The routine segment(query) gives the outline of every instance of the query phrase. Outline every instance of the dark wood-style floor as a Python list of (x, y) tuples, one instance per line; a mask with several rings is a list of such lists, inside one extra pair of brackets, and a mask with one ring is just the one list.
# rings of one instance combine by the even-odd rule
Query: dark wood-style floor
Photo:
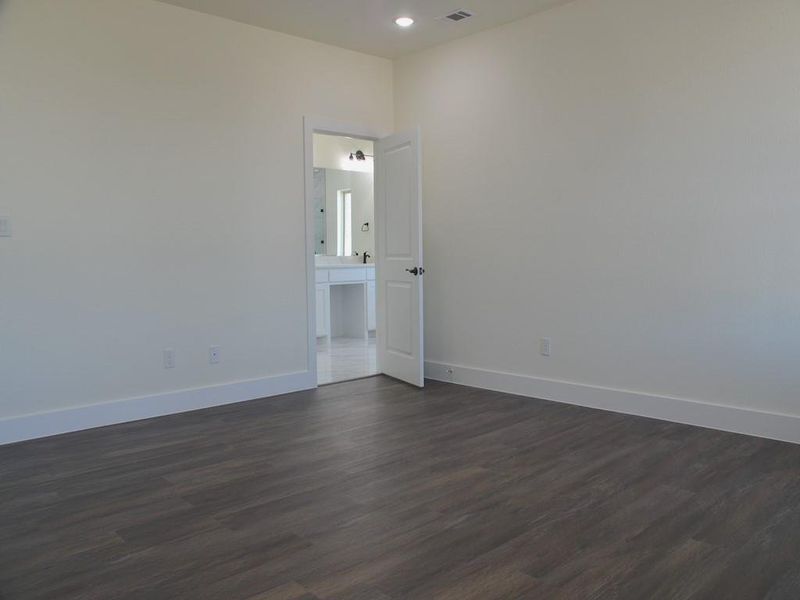
[(431, 382), (424, 392), (381, 376), (301, 393), (0, 447), (0, 599), (219, 599), (223, 600), (402, 599), (509, 599), (800, 598), (800, 446)]

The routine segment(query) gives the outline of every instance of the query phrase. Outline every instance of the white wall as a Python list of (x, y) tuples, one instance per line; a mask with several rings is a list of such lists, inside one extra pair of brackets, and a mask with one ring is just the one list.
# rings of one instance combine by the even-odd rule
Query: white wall
[[(800, 168), (800, 5), (791, 0), (583, 0), (397, 61), (392, 99), (392, 63), (146, 0), (0, 0), (0, 214), (11, 215), (15, 237), (0, 239), (0, 418), (303, 371), (306, 360), (302, 123), (302, 115), (315, 115), (386, 131), (422, 125), (424, 147), (427, 355), (432, 361), (799, 415), (800, 285)], [(177, 350), (177, 368), (162, 369), (161, 349)], [(538, 337), (553, 338), (553, 357), (538, 356)], [(210, 344), (222, 345), (223, 363), (207, 365)], [(189, 407), (196, 395), (181, 395)]]
[[(579, 0), (539, 15), (404, 58), (395, 63), (396, 129), (421, 124), (423, 133), (426, 278), (426, 353), (431, 361), (800, 416), (800, 166), (800, 2), (788, 0)], [(552, 358), (539, 356), (538, 337), (553, 338)]]
[[(320, 116), (388, 132), (392, 130), (392, 63), (148, 0), (6, 0), (0, 4), (0, 213), (13, 217), (14, 238), (0, 238), (0, 418), (307, 370), (303, 173), (303, 115)], [(178, 352), (176, 369), (163, 370), (161, 351), (168, 346)], [(208, 365), (208, 346), (222, 346), (222, 364)]]

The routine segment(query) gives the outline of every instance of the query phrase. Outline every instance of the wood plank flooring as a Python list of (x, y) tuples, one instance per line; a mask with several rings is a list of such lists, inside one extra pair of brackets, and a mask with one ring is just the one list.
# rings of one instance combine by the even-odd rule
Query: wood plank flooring
[(0, 447), (0, 599), (194, 599), (255, 600), (540, 599), (796, 599), (800, 597), (800, 446), (431, 382), (423, 392), (381, 376), (279, 397)]

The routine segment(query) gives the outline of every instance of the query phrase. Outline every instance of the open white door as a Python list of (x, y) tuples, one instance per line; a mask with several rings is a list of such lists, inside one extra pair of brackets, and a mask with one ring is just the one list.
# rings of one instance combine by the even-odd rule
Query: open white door
[(424, 386), (423, 291), (423, 273), (421, 189), (421, 160), (419, 131), (397, 134), (377, 141), (375, 145), (375, 194), (377, 309), (377, 353), (379, 371), (388, 375), (420, 387)]

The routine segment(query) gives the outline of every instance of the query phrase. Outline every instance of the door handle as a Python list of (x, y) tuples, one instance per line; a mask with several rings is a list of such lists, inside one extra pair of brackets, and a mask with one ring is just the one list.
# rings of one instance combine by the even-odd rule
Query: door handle
[(423, 267), (415, 267), (412, 269), (404, 269), (408, 272), (415, 276), (421, 275), (424, 274), (425, 270)]

